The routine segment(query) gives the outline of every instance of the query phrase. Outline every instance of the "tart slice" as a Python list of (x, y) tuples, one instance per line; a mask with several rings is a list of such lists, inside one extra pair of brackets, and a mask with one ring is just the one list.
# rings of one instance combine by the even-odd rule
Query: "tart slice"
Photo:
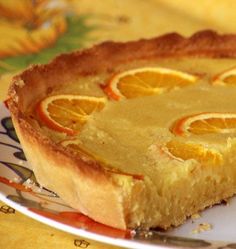
[(175, 33), (152, 39), (125, 43), (107, 42), (86, 50), (59, 56), (47, 65), (34, 66), (15, 77), (9, 90), (8, 106), (11, 113), (14, 125), (28, 160), (31, 164), (38, 181), (45, 187), (54, 191), (67, 203), (98, 222), (118, 228), (157, 227), (165, 229), (182, 224), (189, 216), (234, 195), (236, 191), (236, 110), (235, 106), (236, 90), (236, 83), (232, 82), (235, 78), (236, 54), (236, 35), (219, 35), (211, 31), (195, 33), (191, 38), (185, 38)]

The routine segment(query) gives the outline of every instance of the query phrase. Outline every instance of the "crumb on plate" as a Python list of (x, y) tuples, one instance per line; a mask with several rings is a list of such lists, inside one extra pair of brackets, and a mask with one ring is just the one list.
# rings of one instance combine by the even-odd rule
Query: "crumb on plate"
[(197, 234), (202, 232), (211, 230), (213, 228), (211, 224), (207, 223), (200, 223), (197, 228), (193, 229), (191, 233), (193, 234)]

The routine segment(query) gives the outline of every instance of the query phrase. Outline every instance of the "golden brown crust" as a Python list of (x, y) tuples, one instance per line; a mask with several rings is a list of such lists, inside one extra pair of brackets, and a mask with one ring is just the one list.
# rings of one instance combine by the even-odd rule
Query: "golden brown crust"
[(58, 85), (64, 84), (70, 81), (79, 75), (92, 75), (104, 72), (112, 73), (115, 68), (121, 64), (139, 60), (168, 57), (172, 58), (177, 57), (188, 57), (192, 56), (203, 57), (236, 57), (236, 35), (219, 35), (211, 31), (205, 31), (194, 34), (191, 38), (185, 38), (175, 33), (166, 35), (148, 40), (143, 40), (124, 43), (105, 42), (83, 51), (60, 55), (48, 65), (34, 66), (15, 77), (9, 90), (9, 98), (8, 103), (15, 127), (27, 157), (33, 167), (37, 177), (41, 183), (55, 191), (67, 202), (74, 207), (96, 220), (115, 227), (122, 228), (139, 225), (137, 220), (135, 224), (129, 221), (129, 211), (131, 203), (134, 199), (140, 199), (145, 198), (145, 184), (136, 179), (130, 179), (133, 177), (126, 176), (129, 183), (125, 194), (122, 189), (121, 182), (115, 180), (111, 173), (107, 172), (96, 162), (78, 156), (73, 154), (59, 146), (32, 127), (26, 116), (25, 111), (36, 99), (40, 99)]

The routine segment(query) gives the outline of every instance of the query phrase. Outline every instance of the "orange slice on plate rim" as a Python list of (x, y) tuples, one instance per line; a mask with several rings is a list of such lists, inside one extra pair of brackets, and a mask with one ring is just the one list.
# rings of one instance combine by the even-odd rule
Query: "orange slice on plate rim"
[(116, 74), (113, 76), (106, 86), (103, 87), (104, 92), (112, 99), (117, 100), (127, 98), (127, 99), (158, 94), (160, 94), (164, 92), (175, 88), (179, 88), (191, 85), (197, 81), (198, 77), (184, 72), (179, 71), (166, 68), (158, 67), (144, 67), (142, 68), (133, 69)]
[(176, 135), (185, 136), (192, 135), (190, 134), (200, 135), (212, 133), (221, 133), (223, 134), (236, 133), (236, 113), (224, 113), (211, 112), (207, 113), (201, 113), (187, 116), (176, 121), (170, 130)]
[(106, 98), (102, 97), (97, 97), (77, 95), (66, 94), (64, 95), (55, 95), (47, 97), (42, 100), (37, 104), (36, 108), (36, 112), (41, 122), (48, 127), (56, 131), (65, 133), (69, 135), (74, 135), (78, 133), (86, 122), (91, 114), (96, 111), (100, 111), (104, 107), (106, 102)]

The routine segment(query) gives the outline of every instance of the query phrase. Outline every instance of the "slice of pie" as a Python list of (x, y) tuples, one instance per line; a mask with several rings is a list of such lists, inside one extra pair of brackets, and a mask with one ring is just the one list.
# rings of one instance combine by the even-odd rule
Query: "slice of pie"
[(198, 32), (188, 39), (175, 33), (152, 39), (125, 43), (106, 42), (86, 50), (60, 56), (47, 65), (33, 66), (14, 78), (9, 93), (8, 104), (16, 130), (28, 160), (32, 166), (38, 181), (44, 186), (56, 192), (65, 202), (97, 221), (117, 228), (158, 227), (165, 229), (182, 224), (186, 218), (235, 194), (236, 188), (236, 35), (219, 35), (211, 31)]

